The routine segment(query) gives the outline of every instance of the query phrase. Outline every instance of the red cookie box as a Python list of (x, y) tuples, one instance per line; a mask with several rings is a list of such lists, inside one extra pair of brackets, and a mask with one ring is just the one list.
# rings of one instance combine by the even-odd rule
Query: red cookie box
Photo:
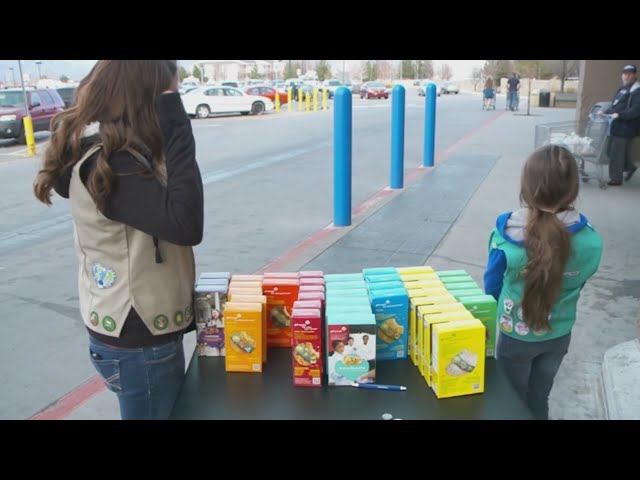
[(322, 334), (323, 330), (320, 309), (294, 308), (292, 316), (292, 334), (293, 346), (292, 350), (293, 364), (293, 374), (294, 386), (315, 387), (322, 387), (322, 365), (323, 361), (322, 350)]

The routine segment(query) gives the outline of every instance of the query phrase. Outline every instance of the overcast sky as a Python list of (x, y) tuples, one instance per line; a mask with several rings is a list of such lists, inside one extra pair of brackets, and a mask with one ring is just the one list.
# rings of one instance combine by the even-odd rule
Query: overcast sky
[[(61, 75), (65, 75), (73, 80), (79, 80), (87, 74), (96, 60), (42, 60), (40, 66), (41, 73), (45, 76), (58, 79)], [(433, 60), (436, 67), (441, 63), (447, 63), (452, 66), (454, 74), (454, 79), (461, 79), (470, 77), (473, 66), (482, 66), (485, 60)], [(15, 77), (17, 81), (19, 79), (18, 68), (18, 62), (15, 60), (0, 60), (0, 81), (11, 81), (12, 75), (10, 68), (14, 69)], [(33, 78), (37, 78), (38, 72), (37, 60), (22, 60), (22, 66), (25, 74), (29, 75)], [(179, 60), (180, 63), (189, 69), (195, 60)]]

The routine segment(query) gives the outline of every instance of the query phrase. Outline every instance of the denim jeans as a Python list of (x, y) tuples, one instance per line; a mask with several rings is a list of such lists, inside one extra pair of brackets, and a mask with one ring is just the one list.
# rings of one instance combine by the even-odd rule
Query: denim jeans
[(511, 110), (513, 110), (517, 109), (518, 104), (517, 100), (518, 96), (518, 92), (516, 91), (508, 91), (507, 94), (507, 108)]
[(182, 384), (184, 376), (185, 363), (182, 339), (181, 335), (175, 340), (164, 344), (137, 349), (119, 348), (108, 345), (90, 336), (90, 355), (92, 363), (103, 379), (108, 389), (115, 393), (119, 401), (122, 420), (155, 420), (168, 419)]
[(552, 340), (537, 342), (528, 342), (516, 339), (500, 333), (497, 344), (497, 363), (503, 370), (518, 393), (525, 401), (533, 413), (536, 419), (548, 420), (548, 400), (553, 384), (554, 379), (567, 352), (570, 342), (571, 334)]

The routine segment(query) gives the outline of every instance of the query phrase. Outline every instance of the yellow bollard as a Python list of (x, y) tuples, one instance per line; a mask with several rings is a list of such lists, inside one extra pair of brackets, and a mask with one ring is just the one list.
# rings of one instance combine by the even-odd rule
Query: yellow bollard
[(287, 89), (287, 107), (289, 112), (291, 112), (292, 108), (292, 89), (291, 87)]
[(306, 106), (306, 112), (310, 112), (311, 104), (310, 106), (311, 96), (310, 92), (307, 92), (306, 96), (305, 94)]
[(276, 112), (280, 112), (280, 95), (277, 89), (275, 89), (275, 108)]
[(318, 89), (316, 86), (314, 89), (313, 104), (313, 108), (314, 112), (317, 112), (318, 110)]
[(29, 115), (23, 118), (24, 129), (26, 141), (28, 149), (28, 154), (32, 156), (36, 155), (36, 148), (33, 129), (32, 119)]
[(299, 111), (303, 111), (304, 92), (303, 91), (299, 89), (298, 92), (298, 101)]
[(327, 103), (328, 95), (327, 88), (324, 88), (322, 94), (322, 107), (323, 111), (326, 111), (328, 107)]

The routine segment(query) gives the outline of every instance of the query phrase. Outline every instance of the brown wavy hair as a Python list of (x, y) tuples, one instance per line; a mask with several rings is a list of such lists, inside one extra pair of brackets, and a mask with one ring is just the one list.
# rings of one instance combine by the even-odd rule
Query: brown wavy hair
[(527, 160), (522, 173), (520, 199), (529, 209), (528, 219), (525, 229), (525, 244), (528, 257), (528, 261), (525, 271), (525, 286), (522, 304), (524, 320), (529, 327), (536, 331), (552, 329), (549, 318), (552, 309), (560, 294), (564, 276), (564, 270), (570, 254), (571, 244), (570, 235), (562, 221), (557, 217), (557, 213), (573, 210), (573, 204), (579, 192), (579, 178), (576, 160), (566, 148), (554, 145), (547, 145), (533, 152)]
[(492, 78), (491, 77), (487, 77), (484, 87), (486, 89), (493, 89), (494, 87), (494, 82)]
[(87, 76), (80, 82), (76, 94), (76, 105), (56, 115), (52, 121), (51, 141), (44, 155), (43, 162), (34, 183), (34, 194), (43, 203), (51, 206), (51, 192), (57, 180), (80, 160), (82, 153), (82, 135), (87, 125), (99, 121), (99, 142), (104, 145), (97, 156), (96, 167), (91, 172), (86, 185), (98, 208), (103, 211), (105, 200), (110, 193), (113, 173), (108, 160), (113, 153), (124, 150), (149, 153), (152, 159), (153, 174), (161, 178), (164, 167), (163, 143), (155, 105), (155, 98), (172, 86), (177, 70), (176, 60), (99, 60)]

